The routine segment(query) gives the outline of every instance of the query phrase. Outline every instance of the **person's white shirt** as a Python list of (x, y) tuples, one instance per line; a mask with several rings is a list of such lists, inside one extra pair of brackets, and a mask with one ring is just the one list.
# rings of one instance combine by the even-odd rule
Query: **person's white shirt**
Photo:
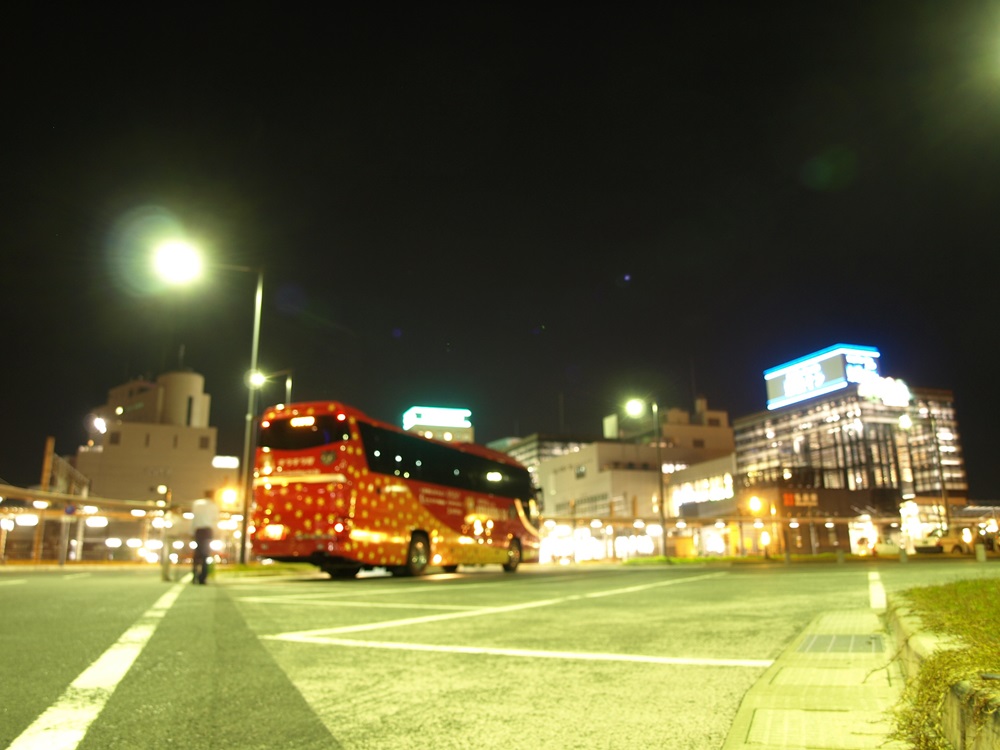
[(218, 522), (219, 514), (218, 508), (214, 502), (208, 499), (198, 499), (192, 502), (192, 529), (195, 530), (201, 528), (214, 528)]

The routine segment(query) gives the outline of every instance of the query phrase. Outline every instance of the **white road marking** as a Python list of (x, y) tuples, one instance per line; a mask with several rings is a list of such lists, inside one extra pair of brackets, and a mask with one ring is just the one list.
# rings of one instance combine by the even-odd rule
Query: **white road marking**
[[(724, 571), (701, 575), (667, 580), (609, 590), (496, 607), (484, 607), (455, 612), (333, 628), (285, 633), (261, 637), (268, 640), (350, 647), (448, 653), (494, 655), (511, 657), (624, 662), (698, 666), (716, 666), (766, 668), (772, 665), (773, 660), (699, 658), (533, 650), (447, 645), (436, 645), (347, 639), (332, 637), (340, 634), (353, 633), (435, 622), (468, 617), (484, 616), (552, 605), (573, 601), (632, 593), (649, 589), (697, 581), (727, 575)], [(369, 603), (336, 601), (331, 603), (336, 605), (377, 606)]]
[(872, 571), (868, 573), (869, 585), (869, 595), (870, 607), (875, 610), (884, 611), (887, 606), (886, 594), (878, 572)]
[(245, 602), (275, 604), (289, 604), (300, 605), (304, 604), (333, 607), (347, 607), (381, 609), (432, 610), (477, 610), (482, 608), (480, 607), (465, 605), (434, 605), (354, 601), (334, 600), (318, 601), (308, 597), (302, 598), (292, 596), (290, 597), (241, 597), (240, 601)]
[(646, 584), (608, 590), (603, 592), (596, 592), (583, 595), (584, 598), (597, 598), (607, 596), (611, 596), (645, 590), (662, 586), (684, 583), (718, 577), (725, 575), (727, 573), (719, 572), (715, 572), (686, 578), (674, 579), (667, 581), (662, 581)]
[[(408, 586), (385, 588), (374, 588), (362, 590), (362, 587), (340, 588), (331, 591), (303, 592), (270, 596), (266, 594), (253, 597), (241, 597), (241, 601), (250, 601), (277, 600), (285, 598), (292, 598), (300, 600), (315, 599), (322, 600), (335, 599), (339, 597), (374, 596), (381, 596), (405, 594), (424, 594), (434, 590), (428, 587), (435, 585), (431, 583), (423, 583)], [(462, 584), (462, 591), (483, 588), (492, 584)], [(227, 588), (233, 589), (242, 588), (254, 588), (248, 584), (238, 583), (240, 584), (227, 584)]]
[(315, 637), (322, 637), (329, 634), (359, 632), (435, 622), (470, 617), (475, 617), (546, 606), (569, 600), (570, 598), (547, 600), (496, 607), (480, 608), (471, 610), (377, 622), (333, 628), (328, 628), (284, 634), (272, 637), (298, 636), (306, 638)]
[(78, 676), (57, 701), (8, 746), (7, 750), (74, 750), (83, 739), (89, 727), (101, 712), (114, 691), (153, 634), (158, 624), (185, 587), (181, 584), (175, 584), (121, 636), (119, 640)]
[(637, 586), (632, 586), (600, 592), (548, 599), (496, 607), (487, 607), (444, 614), (432, 615), (371, 623), (288, 633), (273, 637), (294, 636), (308, 638), (342, 633), (361, 632), (469, 617), (483, 616), (553, 605), (588, 598), (629, 593), (641, 590), (690, 582), (727, 575), (722, 572), (668, 580)]
[(774, 664), (772, 660), (731, 659), (671, 657), (625, 654), (554, 651), (421, 644), (356, 640), (287, 634), (267, 637), (276, 640), (341, 646), (346, 647), (465, 654), (505, 656), (510, 657), (619, 662), (697, 666), (710, 666), (767, 668)]

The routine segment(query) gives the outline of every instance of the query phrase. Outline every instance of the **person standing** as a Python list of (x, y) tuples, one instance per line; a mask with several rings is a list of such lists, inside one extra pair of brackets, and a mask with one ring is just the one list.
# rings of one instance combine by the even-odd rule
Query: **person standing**
[(197, 499), (192, 504), (192, 525), (195, 544), (193, 558), (193, 583), (202, 584), (206, 583), (209, 567), (209, 560), (211, 556), (211, 543), (213, 539), (214, 529), (218, 521), (219, 512), (215, 503), (208, 499)]

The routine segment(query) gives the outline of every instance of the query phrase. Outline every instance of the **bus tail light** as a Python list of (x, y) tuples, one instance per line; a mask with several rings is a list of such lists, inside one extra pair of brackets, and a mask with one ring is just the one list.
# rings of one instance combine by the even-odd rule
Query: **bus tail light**
[(280, 541), (284, 539), (286, 535), (286, 530), (284, 524), (268, 524), (260, 528), (257, 535), (263, 539), (273, 541)]

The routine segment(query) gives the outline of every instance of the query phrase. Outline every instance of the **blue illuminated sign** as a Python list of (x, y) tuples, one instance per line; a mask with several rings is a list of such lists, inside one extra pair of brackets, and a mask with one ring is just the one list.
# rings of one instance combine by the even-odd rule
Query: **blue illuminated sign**
[(879, 377), (878, 365), (879, 351), (874, 347), (840, 344), (830, 347), (766, 370), (764, 375), (767, 392), (767, 409), (772, 410), (844, 388), (850, 383), (866, 383)]

